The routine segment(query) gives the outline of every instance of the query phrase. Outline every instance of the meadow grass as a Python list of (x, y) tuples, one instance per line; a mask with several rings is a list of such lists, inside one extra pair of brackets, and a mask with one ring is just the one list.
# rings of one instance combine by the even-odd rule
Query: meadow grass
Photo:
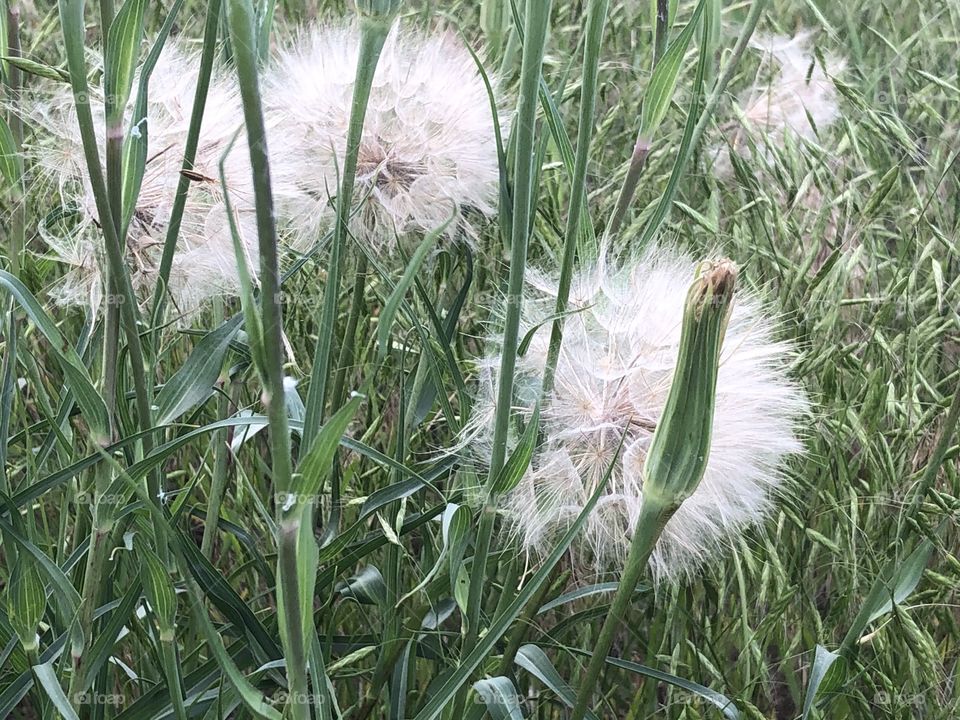
[[(300, 25), (353, 14), (351, 2), (142, 2), (7, 2), (4, 56), (23, 55), (35, 65), (5, 61), (2, 230), (0, 414), (0, 716), (119, 718), (185, 717), (448, 718), (567, 718), (610, 610), (619, 574), (582, 569), (560, 543), (546, 558), (528, 557), (497, 530), (496, 492), (517, 468), (505, 438), (513, 430), (507, 413), (497, 415), (498, 458), (478, 468), (468, 452), (447, 456), (469, 416), (472, 388), (492, 305), (519, 292), (526, 264), (558, 271), (595, 255), (604, 238), (621, 251), (659, 239), (699, 257), (720, 253), (739, 265), (739, 282), (778, 308), (783, 335), (799, 348), (791, 370), (812, 398), (802, 456), (790, 460), (788, 492), (770, 518), (692, 580), (633, 591), (595, 692), (579, 703), (603, 718), (956, 718), (960, 713), (957, 419), (960, 195), (956, 160), (960, 144), (959, 7), (931, 2), (831, 6), (811, 1), (669, 3), (677, 11), (657, 28), (655, 2), (596, 0), (535, 6), (521, 27), (505, 0), (402, 3), (402, 22), (459, 29), (505, 87), (501, 211), (470, 251), (451, 246), (434, 256), (368, 257), (346, 235), (346, 202), (334, 230), (307, 256), (273, 258), (269, 182), (257, 164), (261, 280), (178, 325), (160, 292), (151, 306), (134, 303), (119, 251), (127, 167), (116, 142), (96, 149), (106, 172), (95, 181), (118, 302), (99, 315), (55, 305), (46, 294), (64, 269), (49, 258), (44, 235), (64, 211), (52, 186), (37, 182), (21, 145), (39, 141), (29, 122), (20, 127), (17, 88), (69, 77), (83, 96), (85, 47), (103, 48), (103, 16), (135, 19), (118, 28), (104, 81), (122, 87), (165, 31), (190, 37), (240, 72), (248, 134), (257, 153), (259, 99), (252, 90), (265, 38), (289, 38)], [(788, 137), (770, 152), (735, 157), (726, 180), (711, 170), (712, 147), (730, 141), (735, 98), (752, 85), (761, 61), (740, 31), (755, 19), (762, 34), (815, 30), (817, 53), (843, 55), (839, 120), (810, 142)], [(698, 18), (679, 53), (676, 80), (663, 70), (690, 17)], [(518, 349), (517, 320), (507, 315), (507, 345)], [(657, 108), (651, 88), (668, 93)]]

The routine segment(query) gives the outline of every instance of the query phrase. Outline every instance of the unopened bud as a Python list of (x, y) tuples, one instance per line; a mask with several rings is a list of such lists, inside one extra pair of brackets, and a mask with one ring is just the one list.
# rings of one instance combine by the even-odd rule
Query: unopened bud
[(644, 502), (653, 502), (671, 513), (696, 490), (703, 476), (709, 458), (719, 358), (727, 325), (732, 308), (737, 274), (736, 266), (729, 260), (703, 263), (688, 292), (684, 309), (680, 345), (672, 383), (664, 410), (653, 437), (645, 463), (643, 488)]
[(38, 628), (46, 609), (46, 595), (44, 585), (33, 557), (23, 554), (17, 560), (9, 581), (7, 614), (10, 623), (26, 651), (31, 652), (38, 650)]

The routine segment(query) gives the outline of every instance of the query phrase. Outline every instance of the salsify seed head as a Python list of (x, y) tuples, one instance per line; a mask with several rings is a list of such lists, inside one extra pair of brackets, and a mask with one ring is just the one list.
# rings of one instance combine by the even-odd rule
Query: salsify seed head
[[(697, 263), (671, 249), (659, 248), (614, 266), (601, 262), (574, 275), (554, 387), (545, 397), (541, 411), (543, 440), (520, 484), (500, 501), (506, 526), (531, 553), (546, 552), (579, 514), (610, 468), (604, 492), (573, 548), (581, 565), (602, 572), (624, 561), (643, 501), (644, 469), (652, 438), (663, 413), (677, 361), (684, 307)], [(801, 450), (797, 426), (809, 409), (804, 391), (787, 375), (793, 348), (777, 338), (776, 323), (749, 293), (737, 291), (720, 352), (708, 456), (702, 479), (669, 521), (649, 563), (656, 581), (682, 579), (730, 545), (746, 527), (763, 521), (784, 481), (783, 459)], [(489, 456), (499, 367), (498, 334), (488, 341), (493, 352), (482, 361), (479, 393), (464, 440), (483, 458)], [(515, 393), (517, 413), (529, 418), (540, 395), (551, 330), (549, 321), (535, 331), (525, 353), (518, 360)], [(553, 315), (558, 290), (554, 276), (532, 271), (523, 296), (521, 338)]]
[[(461, 39), (449, 33), (429, 34), (394, 27), (386, 39), (373, 81), (358, 157), (351, 232), (362, 244), (376, 252), (392, 253), (406, 234), (422, 235), (443, 227), (447, 236), (472, 240), (476, 234), (475, 219), (494, 215), (497, 206), (499, 179), (495, 124), (487, 89), (475, 61)], [(309, 29), (283, 52), (265, 77), (265, 99), (270, 131), (275, 196), (279, 212), (287, 219), (293, 244), (303, 249), (316, 241), (331, 224), (344, 161), (360, 42), (360, 28), (352, 25)]]
[(790, 38), (778, 35), (758, 36), (750, 43), (762, 56), (761, 71), (755, 84), (738, 99), (740, 119), (726, 126), (726, 139), (717, 150), (718, 174), (729, 175), (733, 169), (726, 154), (729, 148), (746, 158), (751, 157), (750, 136), (763, 154), (782, 145), (787, 135), (804, 140), (813, 140), (832, 125), (840, 116), (838, 93), (833, 78), (843, 74), (847, 62), (831, 53), (818, 58), (811, 45), (811, 32), (803, 31)]
[[(238, 94), (230, 74), (215, 70), (209, 89), (196, 159), (189, 175), (191, 180), (167, 290), (175, 311), (188, 315), (212, 297), (237, 293), (239, 286), (234, 252), (219, 174), (219, 161), (233, 139), (238, 137), (225, 161), (225, 175), (235, 216), (251, 266), (256, 269), (256, 239), (252, 183)], [(25, 101), (25, 113), (35, 130), (26, 149), (38, 189), (52, 189), (62, 208), (49, 214), (65, 216), (70, 222), (46, 223), (40, 229), (50, 257), (70, 267), (50, 293), (61, 304), (101, 308), (105, 295), (103, 279), (106, 262), (101, 223), (88, 175), (72, 92), (67, 84), (44, 84)], [(180, 177), (200, 64), (199, 54), (180, 41), (169, 39), (150, 77), (146, 118), (132, 116), (139, 82), (135, 80), (123, 125), (125, 132), (147, 138), (147, 158), (140, 192), (130, 219), (126, 241), (126, 255), (134, 289), (142, 300), (151, 295), (157, 282), (157, 271)], [(92, 87), (90, 101), (102, 164), (104, 157), (104, 105), (101, 87)]]

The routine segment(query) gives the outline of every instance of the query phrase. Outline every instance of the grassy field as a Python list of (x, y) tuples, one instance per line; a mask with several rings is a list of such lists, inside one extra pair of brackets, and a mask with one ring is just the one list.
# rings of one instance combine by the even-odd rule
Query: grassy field
[[(280, 0), (271, 23), (242, 15), (250, 0), (223, 0), (224, 17), (208, 22), (209, 2), (79, 2), (6, 1), (6, 56), (20, 54), (34, 64), (4, 62), (0, 386), (0, 716), (110, 718), (515, 718), (566, 719), (579, 696), (600, 718), (960, 718), (960, 577), (957, 419), (960, 414), (960, 191), (960, 5), (951, 2), (681, 1), (659, 32), (649, 0), (558, 2), (528, 0), (521, 43), (508, 0), (401, 3), (400, 23), (462, 32), (494, 80), (504, 131), (499, 215), (475, 220), (473, 249), (420, 234), (391, 255), (364, 250), (335, 224), (305, 254), (281, 253), (279, 290), (270, 285), (272, 231), (260, 222), (258, 287), (211, 300), (180, 322), (168, 302), (155, 317), (149, 287), (141, 302), (87, 308), (57, 304), (51, 294), (67, 269), (51, 252), (51, 239), (77, 221), (31, 149), (51, 144), (16, 92), (85, 77), (81, 46), (102, 52), (104, 14), (122, 13), (108, 70), (142, 62), (161, 31), (198, 40), (215, 31), (225, 74), (238, 74), (248, 112), (257, 60), (242, 41), (246, 29), (259, 36), (263, 59), (307, 24), (354, 15), (351, 2)], [(577, 264), (588, 264), (612, 216), (623, 216), (611, 245), (625, 258), (656, 241), (697, 257), (726, 256), (739, 266), (738, 283), (773, 308), (780, 338), (794, 345), (789, 371), (812, 405), (774, 511), (689, 579), (633, 588), (596, 688), (583, 679), (613, 606), (621, 568), (583, 566), (569, 550), (527, 556), (483, 498), (487, 469), (459, 439), (472, 407), (487, 336), (504, 331), (496, 313), (522, 265), (558, 273), (569, 241)], [(833, 70), (838, 117), (804, 138), (788, 131), (765, 147), (757, 128), (742, 130), (744, 97), (770, 86), (763, 53), (742, 45), (754, 20), (756, 38), (810, 31), (816, 62)], [(99, 148), (107, 166), (103, 198), (114, 211), (130, 184), (115, 145)], [(625, 213), (617, 208), (642, 122), (649, 148)], [(522, 429), (502, 436), (507, 478), (527, 470)], [(113, 224), (97, 222), (85, 229), (103, 243)], [(271, 189), (254, 162), (258, 199)], [(568, 227), (571, 209), (583, 203), (582, 226)], [(491, 425), (514, 428), (508, 413), (498, 411)], [(670, 101), (657, 118), (654, 90)]]

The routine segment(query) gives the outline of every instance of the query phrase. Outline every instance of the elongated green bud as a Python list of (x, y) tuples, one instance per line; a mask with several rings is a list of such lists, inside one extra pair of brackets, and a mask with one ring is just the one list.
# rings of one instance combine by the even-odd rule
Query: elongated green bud
[(402, 0), (356, 0), (356, 9), (362, 20), (382, 21), (389, 24), (398, 12), (402, 4)]
[(700, 268), (686, 298), (680, 344), (675, 372), (664, 411), (654, 434), (644, 468), (643, 500), (671, 512), (695, 491), (702, 478), (709, 458), (718, 366), (722, 344), (732, 307), (737, 274), (736, 266), (728, 259), (715, 262), (706, 262)]
[(173, 641), (177, 606), (176, 594), (169, 575), (161, 560), (154, 552), (146, 547), (142, 547), (140, 551), (140, 565), (141, 577), (146, 597), (156, 618), (161, 641), (169, 642)]
[(17, 634), (28, 655), (38, 651), (38, 627), (46, 608), (46, 595), (44, 585), (33, 558), (24, 553), (18, 558), (9, 582), (7, 611), (10, 624)]

